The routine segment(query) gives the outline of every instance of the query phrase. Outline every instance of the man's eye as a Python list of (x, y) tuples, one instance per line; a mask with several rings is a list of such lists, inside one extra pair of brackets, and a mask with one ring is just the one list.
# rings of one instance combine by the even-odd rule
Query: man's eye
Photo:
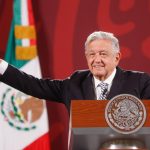
[(104, 56), (108, 55), (106, 53), (101, 53), (100, 55)]
[(96, 55), (93, 53), (88, 54), (91, 56), (92, 56)]
[(95, 55), (95, 53), (89, 53), (90, 58), (91, 57), (94, 57)]

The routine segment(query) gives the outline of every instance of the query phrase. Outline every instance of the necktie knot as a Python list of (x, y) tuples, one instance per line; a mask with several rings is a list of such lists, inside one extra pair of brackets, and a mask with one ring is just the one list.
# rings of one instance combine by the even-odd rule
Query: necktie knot
[(100, 87), (101, 91), (99, 95), (99, 98), (97, 99), (101, 100), (106, 99), (108, 91), (108, 84), (106, 83), (102, 82), (97, 86)]

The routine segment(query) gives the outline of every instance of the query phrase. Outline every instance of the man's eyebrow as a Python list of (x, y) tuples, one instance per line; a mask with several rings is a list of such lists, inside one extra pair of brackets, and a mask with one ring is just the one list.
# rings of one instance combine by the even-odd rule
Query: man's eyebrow
[[(107, 51), (107, 49), (101, 49), (96, 52), (103, 51)], [(95, 52), (95, 50), (91, 49), (87, 51), (91, 52)]]

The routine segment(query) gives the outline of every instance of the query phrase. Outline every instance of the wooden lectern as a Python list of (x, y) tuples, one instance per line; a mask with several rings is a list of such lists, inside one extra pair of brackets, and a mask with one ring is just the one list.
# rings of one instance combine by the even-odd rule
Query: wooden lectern
[(105, 119), (105, 108), (108, 102), (108, 100), (100, 100), (102, 101), (94, 100), (72, 100), (71, 109), (71, 125), (73, 133), (73, 150), (100, 150), (103, 144), (107, 141), (114, 139), (122, 139), (141, 140), (145, 145), (147, 149), (150, 149), (150, 100), (145, 100), (141, 101), (145, 104), (147, 115), (146, 121), (141, 129), (135, 133), (129, 135), (125, 135), (118, 133), (109, 127)]

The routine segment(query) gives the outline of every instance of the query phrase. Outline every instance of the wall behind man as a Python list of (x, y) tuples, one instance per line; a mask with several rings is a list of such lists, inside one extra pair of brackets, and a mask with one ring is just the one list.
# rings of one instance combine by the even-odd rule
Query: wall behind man
[[(120, 41), (121, 49), (123, 56), (119, 65), (126, 69), (131, 69), (145, 71), (150, 73), (149, 61), (150, 57), (149, 51), (150, 45), (150, 29), (149, 31), (150, 21), (149, 17), (150, 13), (150, 0), (140, 1), (132, 0), (128, 0), (124, 1), (118, 0), (113, 1), (111, 0), (81, 0), (72, 1), (66, 0), (46, 0), (42, 1), (38, 0), (32, 0), (33, 6), (36, 22), (38, 41), (38, 49), (43, 70), (43, 75), (58, 78), (63, 78), (70, 75), (74, 70), (87, 68), (86, 61), (84, 55), (84, 43), (86, 39), (87, 35), (94, 31), (99, 30), (109, 31), (114, 33), (118, 37)], [(2, 57), (5, 52), (10, 25), (12, 14), (12, 1), (7, 0), (5, 1), (0, 1), (0, 34), (0, 53)]]
[[(150, 15), (150, 0), (139, 1), (135, 0), (63, 0), (32, 0), (37, 32), (38, 48), (39, 56), (42, 69), (43, 77), (60, 78), (64, 78), (70, 75), (74, 71), (78, 69), (87, 69), (86, 61), (84, 55), (84, 43), (88, 35), (92, 32), (98, 30), (109, 31), (114, 33), (120, 40), (121, 50), (123, 55), (120, 64), (121, 68), (127, 69), (145, 71), (150, 73), (150, 66), (149, 68), (150, 56), (149, 50), (150, 48), (150, 29), (149, 31), (150, 21), (149, 17)], [(58, 118), (58, 122), (62, 124), (56, 124), (57, 130), (51, 130), (53, 136), (52, 140), (54, 148), (59, 150), (57, 142), (61, 145), (67, 145), (67, 138), (63, 138), (68, 135), (68, 126), (66, 123), (66, 119), (68, 122), (68, 117), (66, 113), (65, 107), (61, 104), (56, 104), (52, 102), (48, 103), (50, 119)], [(5, 52), (12, 15), (12, 1), (8, 0), (1, 0), (0, 3), (0, 57), (3, 57)], [(54, 112), (56, 109), (59, 113), (60, 108), (62, 113), (57, 116), (53, 116)], [(55, 110), (53, 110), (54, 106)]]
[[(33, 0), (35, 10), (35, 14), (37, 23), (39, 38), (39, 50), (42, 58), (45, 52), (47, 59), (48, 66), (43, 70), (49, 70), (48, 75), (50, 74), (52, 78), (53, 77), (59, 78), (63, 78), (71, 74), (74, 70), (79, 69), (83, 69), (87, 68), (86, 61), (84, 55), (84, 43), (86, 39), (87, 35), (94, 31), (99, 30), (109, 31), (114, 33), (120, 40), (121, 50), (123, 54), (120, 66), (125, 69), (129, 69), (145, 71), (150, 73), (149, 62), (150, 56), (149, 52), (150, 44), (149, 45), (150, 37), (150, 29), (149, 31), (150, 21), (149, 17), (150, 13), (150, 0), (141, 1), (131, 0), (122, 1), (120, 0), (93, 0), (95, 1), (87, 0), (77, 0), (73, 1), (65, 0), (51, 0), (39, 1)], [(44, 63), (41, 57), (42, 66), (44, 66)]]

